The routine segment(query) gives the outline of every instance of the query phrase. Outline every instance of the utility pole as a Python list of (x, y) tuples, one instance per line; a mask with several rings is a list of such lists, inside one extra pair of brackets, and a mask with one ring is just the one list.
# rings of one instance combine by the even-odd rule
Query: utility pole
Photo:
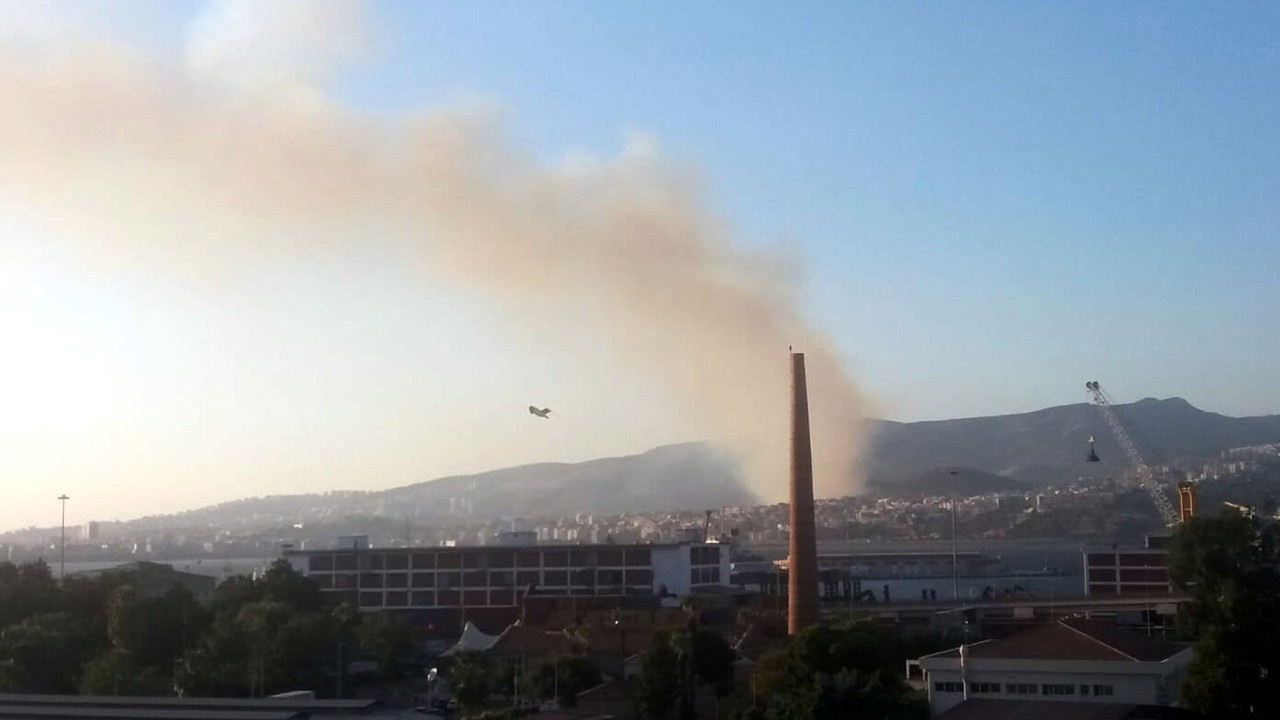
[(956, 500), (953, 496), (951, 503), (951, 513), (952, 529), (951, 527), (952, 543), (953, 587), (954, 600), (959, 601), (958, 576), (958, 560), (956, 530)]
[(61, 529), (60, 552), (60, 569), (59, 582), (65, 582), (65, 543), (66, 537), (65, 532), (66, 528), (65, 521), (65, 515), (66, 501), (70, 499), (64, 492), (57, 498), (61, 503)]

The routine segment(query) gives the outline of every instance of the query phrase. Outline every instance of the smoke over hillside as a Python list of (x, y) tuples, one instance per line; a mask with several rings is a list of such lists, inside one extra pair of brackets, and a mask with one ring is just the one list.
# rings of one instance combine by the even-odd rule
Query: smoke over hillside
[[(609, 346), (626, 374), (657, 377), (670, 400), (707, 439), (723, 443), (743, 456), (751, 489), (766, 501), (785, 498), (789, 345), (807, 354), (818, 495), (839, 495), (854, 491), (862, 411), (859, 395), (827, 340), (801, 317), (786, 266), (736, 249), (723, 226), (702, 204), (694, 177), (647, 142), (635, 141), (615, 157), (547, 167), (514, 145), (492, 113), (430, 112), (380, 117), (342, 106), (314, 83), (270, 77), (234, 82), (253, 62), (219, 62), (219, 56), (254, 42), (220, 43), (218, 21), (191, 41), (188, 62), (160, 62), (105, 43), (8, 44), (0, 59), (0, 208), (92, 262), (215, 282), (220, 274), (245, 265), (302, 256), (334, 243), (390, 242), (404, 263), (442, 272), (498, 300), (514, 321), (545, 297), (568, 298), (581, 316), (572, 318)], [(319, 43), (328, 54), (347, 44)]]

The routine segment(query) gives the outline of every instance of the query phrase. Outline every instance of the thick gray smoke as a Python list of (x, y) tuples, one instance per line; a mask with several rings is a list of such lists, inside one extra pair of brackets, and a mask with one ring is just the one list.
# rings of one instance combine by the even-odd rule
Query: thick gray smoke
[(206, 274), (234, 265), (310, 252), (318, 242), (362, 243), (371, 231), (394, 237), (407, 262), (421, 263), (504, 301), (514, 316), (547, 293), (572, 297), (583, 322), (614, 349), (626, 372), (659, 378), (671, 401), (691, 418), (690, 426), (742, 453), (751, 489), (768, 501), (786, 497), (790, 346), (807, 353), (817, 490), (824, 497), (855, 491), (862, 401), (829, 343), (801, 318), (786, 267), (736, 250), (719, 222), (702, 207), (694, 178), (644, 143), (636, 143), (614, 159), (545, 168), (513, 146), (499, 125), (481, 113), (372, 117), (337, 106), (317, 92), (256, 91), (229, 86), (183, 67), (169, 67), (110, 48), (0, 50), (0, 205), (50, 236), (68, 240), (87, 257), (120, 259), (121, 264)]

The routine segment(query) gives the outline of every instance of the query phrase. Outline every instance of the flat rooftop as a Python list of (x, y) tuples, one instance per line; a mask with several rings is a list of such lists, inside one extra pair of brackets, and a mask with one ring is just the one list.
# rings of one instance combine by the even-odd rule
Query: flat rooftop
[(29, 705), (7, 704), (0, 707), (0, 719), (7, 720), (230, 720), (301, 720), (306, 714), (295, 711), (214, 710), (165, 708), (144, 708), (128, 706), (108, 707), (76, 705)]
[(541, 543), (518, 545), (479, 545), (400, 547), (333, 548), (311, 549), (293, 549), (284, 551), (283, 555), (349, 554), (355, 552), (361, 553), (372, 552), (434, 552), (487, 551), (494, 552), (532, 550), (570, 550), (671, 548), (685, 546), (728, 546), (719, 542), (673, 541), (656, 543)]
[[(18, 717), (11, 712), (13, 708), (75, 709), (77, 713), (71, 717), (123, 717), (127, 715), (96, 715), (88, 711), (119, 709), (128, 712), (208, 712), (220, 717), (234, 717), (240, 720), (281, 720), (281, 714), (291, 717), (298, 714), (366, 714), (379, 704), (374, 700), (316, 699), (307, 697), (289, 698), (267, 698), (151, 697), (20, 694), (0, 694), (0, 718)], [(187, 715), (156, 715), (151, 717), (157, 720), (162, 717), (198, 719)], [(265, 717), (251, 717), (245, 713), (257, 713)], [(56, 717), (47, 714), (40, 717)]]

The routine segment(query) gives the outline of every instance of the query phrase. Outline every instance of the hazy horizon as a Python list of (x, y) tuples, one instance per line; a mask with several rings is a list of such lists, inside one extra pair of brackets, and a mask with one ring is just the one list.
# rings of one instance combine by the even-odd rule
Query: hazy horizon
[[(572, 458), (546, 458), (529, 463), (495, 466), (483, 466), (442, 475), (423, 478), (412, 478), (401, 481), (392, 481), (391, 484), (359, 488), (339, 486), (306, 490), (298, 493), (280, 493), (274, 492), (240, 495), (218, 499), (203, 505), (171, 508), (157, 512), (123, 517), (83, 517), (75, 525), (91, 520), (113, 522), (127, 522), (157, 515), (166, 515), (201, 509), (226, 503), (262, 497), (352, 492), (380, 492), (422, 483), (480, 474), (533, 464), (564, 464), (568, 465), (601, 459), (635, 456), (663, 447), (687, 443), (703, 443), (698, 440), (686, 440), (652, 447), (638, 448), (633, 451), (602, 455), (588, 455)], [(901, 421), (888, 418), (874, 418), (877, 422), (935, 422), (966, 419), (979, 419), (992, 416), (968, 416), (953, 418), (937, 418), (907, 421)], [(37, 523), (12, 527), (0, 527), (0, 533), (26, 529), (30, 527), (52, 528), (57, 525)], [(1180, 398), (1176, 395), (1162, 398), (1139, 398), (1132, 402), (1152, 399), (1162, 402)], [(1052, 408), (1037, 408), (1033, 410), (1010, 412), (1001, 415), (1014, 415), (1033, 412)], [(1207, 412), (1216, 412), (1211, 408), (1206, 408), (1188, 400), (1197, 409)], [(1280, 415), (1279, 411), (1265, 415)]]
[[(49, 526), (65, 491), (69, 524), (171, 512), (249, 496), (385, 488), (534, 462), (574, 462), (691, 440), (720, 443), (743, 455), (751, 488), (769, 500), (784, 495), (788, 345), (808, 354), (820, 496), (857, 491), (864, 418), (938, 419), (1026, 412), (1084, 401), (1083, 381), (1098, 378), (1118, 402), (1180, 395), (1199, 408), (1240, 417), (1280, 412), (1280, 389), (1268, 382), (1280, 356), (1276, 219), (1280, 60), (1270, 48), (1280, 15), (1274, 8), (1134, 8), (821, 6), (620, 5), (252, 1), (24, 3), (0, 1), (0, 236), (0, 326), (8, 351), (0, 360), (1, 527)], [(552, 407), (552, 420), (530, 417), (527, 405)]]

